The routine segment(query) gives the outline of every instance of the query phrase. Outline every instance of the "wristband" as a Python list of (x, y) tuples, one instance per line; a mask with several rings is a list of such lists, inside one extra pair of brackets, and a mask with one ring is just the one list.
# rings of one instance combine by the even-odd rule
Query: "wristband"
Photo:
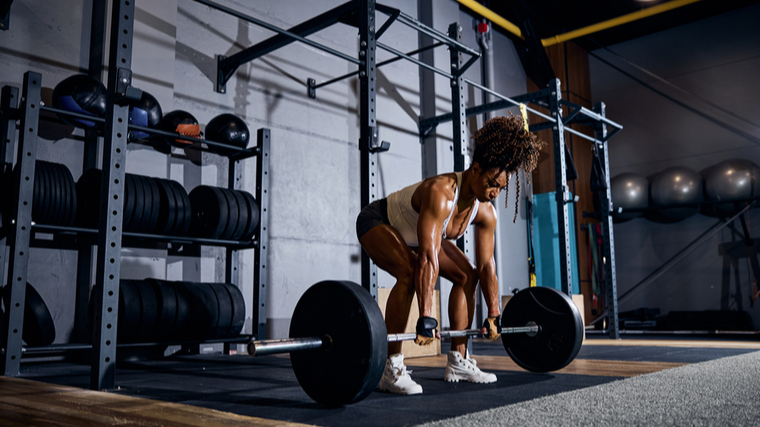
[(421, 316), (417, 321), (416, 330), (417, 335), (430, 338), (434, 338), (436, 330), (438, 323), (435, 318), (425, 316)]

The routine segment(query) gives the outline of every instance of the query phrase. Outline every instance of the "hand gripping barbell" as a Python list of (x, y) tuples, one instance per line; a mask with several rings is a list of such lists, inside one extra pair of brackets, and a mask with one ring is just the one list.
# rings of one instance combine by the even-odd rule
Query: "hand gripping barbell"
[[(415, 333), (387, 334), (382, 312), (370, 294), (358, 284), (348, 281), (322, 281), (307, 290), (296, 305), (290, 327), (290, 339), (249, 341), (248, 352), (253, 356), (288, 353), (297, 379), (306, 393), (317, 402), (332, 407), (358, 402), (366, 397), (375, 389), (381, 378), (387, 356), (387, 342), (415, 340)], [(581, 347), (583, 335), (583, 325), (579, 310), (568, 296), (552, 288), (535, 287), (522, 290), (510, 299), (502, 315), (502, 343), (509, 356), (522, 368), (535, 372), (546, 372), (561, 369), (574, 359)], [(480, 330), (440, 331), (441, 338), (481, 336)]]

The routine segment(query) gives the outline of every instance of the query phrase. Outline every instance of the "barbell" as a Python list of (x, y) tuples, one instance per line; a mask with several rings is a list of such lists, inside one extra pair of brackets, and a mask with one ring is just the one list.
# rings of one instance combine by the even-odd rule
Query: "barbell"
[[(289, 353), (293, 370), (300, 385), (313, 400), (326, 406), (335, 407), (357, 402), (367, 397), (379, 384), (387, 356), (387, 342), (415, 340), (416, 333), (388, 334), (382, 313), (377, 303), (367, 291), (358, 284), (348, 281), (322, 281), (310, 287), (298, 301), (291, 320), (290, 338), (275, 340), (253, 340), (248, 343), (248, 354), (254, 356)], [(580, 350), (583, 336), (583, 323), (578, 309), (567, 295), (551, 288), (531, 287), (520, 291), (510, 299), (501, 317), (503, 345), (507, 353), (520, 367), (533, 372), (548, 372), (561, 369), (572, 361)], [(439, 332), (442, 338), (481, 336), (479, 329)]]

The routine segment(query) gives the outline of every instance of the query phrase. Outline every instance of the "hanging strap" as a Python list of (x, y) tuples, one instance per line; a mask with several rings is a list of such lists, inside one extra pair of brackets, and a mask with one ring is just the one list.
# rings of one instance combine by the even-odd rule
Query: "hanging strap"
[(592, 191), (599, 191), (607, 189), (607, 180), (603, 163), (599, 154), (599, 151), (595, 143), (594, 145), (592, 163), (592, 168), (590, 178), (590, 187)]

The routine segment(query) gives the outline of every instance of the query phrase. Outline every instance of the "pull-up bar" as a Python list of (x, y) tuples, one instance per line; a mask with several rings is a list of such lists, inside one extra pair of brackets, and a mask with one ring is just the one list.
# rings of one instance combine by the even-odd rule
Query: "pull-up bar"
[[(491, 111), (511, 106), (518, 106), (524, 104), (501, 94), (465, 78), (464, 82), (493, 96), (503, 100), (466, 109), (465, 114), (469, 116), (480, 114), (486, 111)], [(566, 105), (576, 108), (575, 114), (583, 114), (594, 120), (603, 122), (605, 124), (616, 128), (602, 141), (589, 136), (569, 127), (563, 127), (567, 132), (596, 143), (601, 143), (605, 141), (615, 133), (623, 128), (622, 126), (596, 113), (581, 106), (568, 102), (562, 102)], [(453, 120), (453, 114), (449, 113), (420, 121), (420, 129), (429, 131), (440, 123), (447, 122)], [(527, 110), (546, 120), (546, 122), (531, 125), (531, 130), (537, 130), (544, 129), (547, 124), (552, 124), (557, 123), (556, 119), (531, 108), (526, 105)]]

